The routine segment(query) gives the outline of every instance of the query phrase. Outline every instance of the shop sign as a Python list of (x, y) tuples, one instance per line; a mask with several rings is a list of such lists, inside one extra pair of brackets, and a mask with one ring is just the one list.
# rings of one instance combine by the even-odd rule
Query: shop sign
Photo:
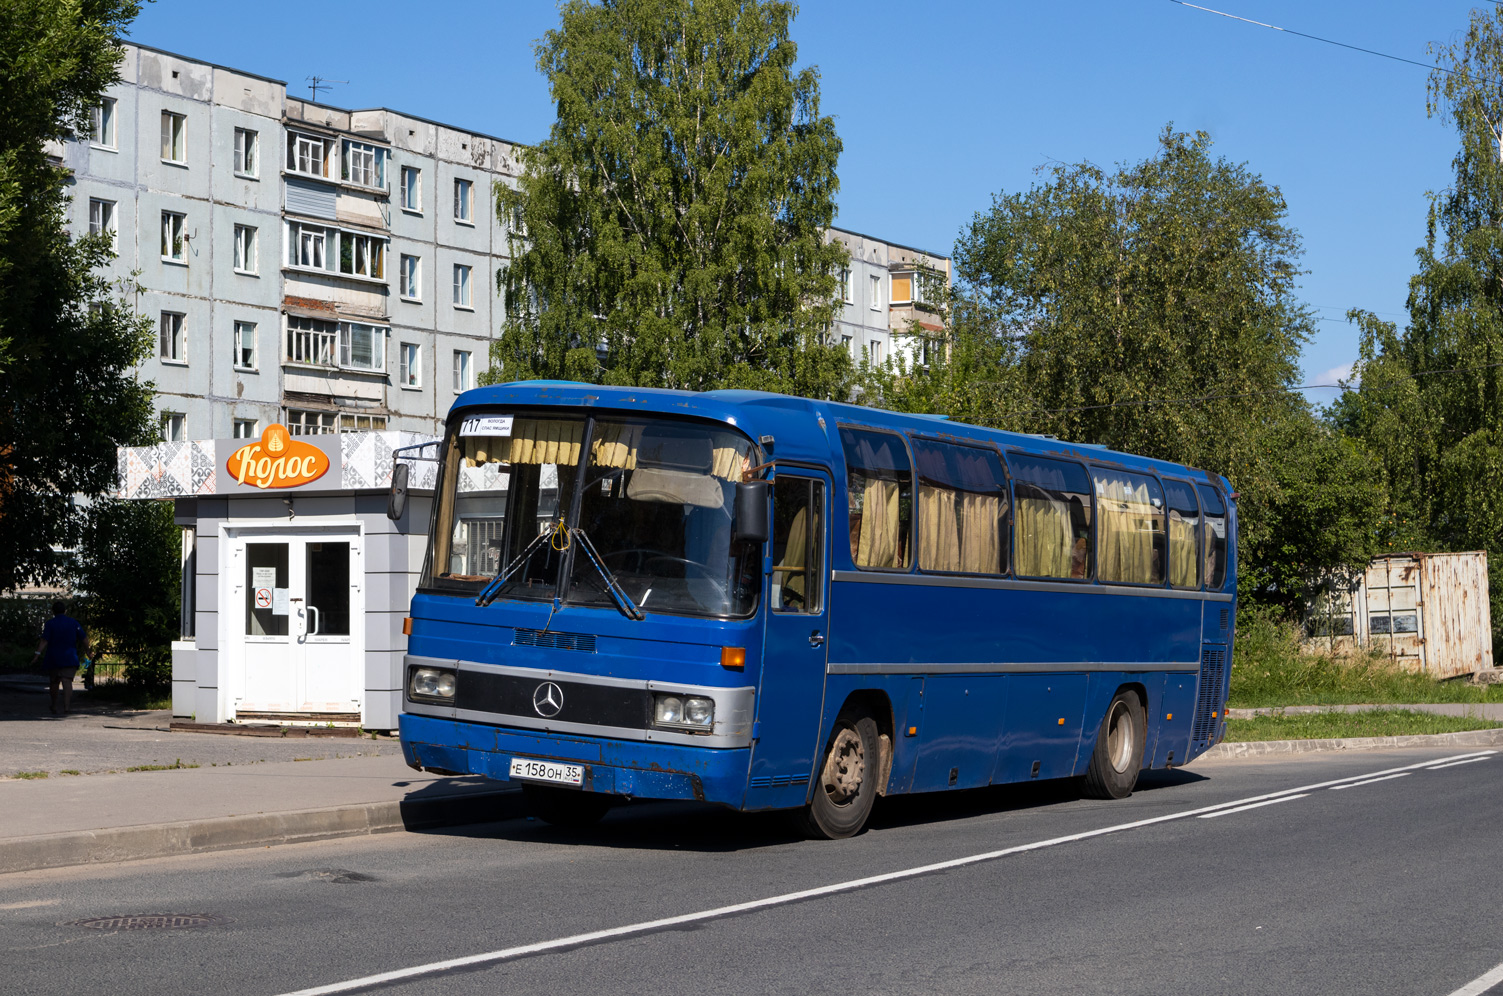
[(260, 488), (291, 488), (305, 485), (322, 477), (330, 469), (330, 459), (320, 448), (292, 437), (285, 426), (273, 424), (264, 431), (259, 442), (246, 444), (235, 450), (226, 461), (226, 468), (235, 483)]

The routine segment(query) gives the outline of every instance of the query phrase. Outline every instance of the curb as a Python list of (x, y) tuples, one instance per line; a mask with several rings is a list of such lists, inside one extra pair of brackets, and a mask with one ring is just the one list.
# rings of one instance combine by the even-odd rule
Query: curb
[(0, 839), (0, 874), (292, 843), (401, 831), (413, 831), (491, 822), (525, 815), (521, 792), (514, 788), (498, 791), (481, 792), (419, 800), (389, 801), (309, 810), (224, 817), (202, 820)]
[(1395, 748), (1497, 746), (1503, 745), (1503, 728), (1441, 734), (1331, 739), (1267, 741), (1217, 744), (1199, 756), (1206, 758), (1235, 758), (1279, 754), (1294, 754), (1350, 750), (1374, 750)]

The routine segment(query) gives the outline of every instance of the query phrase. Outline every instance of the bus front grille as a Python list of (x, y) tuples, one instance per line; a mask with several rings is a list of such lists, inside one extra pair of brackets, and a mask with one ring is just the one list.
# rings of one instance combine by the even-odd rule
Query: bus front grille
[(547, 632), (528, 629), (516, 629), (513, 641), (513, 645), (596, 653), (596, 637), (592, 634), (581, 634), (558, 632)]

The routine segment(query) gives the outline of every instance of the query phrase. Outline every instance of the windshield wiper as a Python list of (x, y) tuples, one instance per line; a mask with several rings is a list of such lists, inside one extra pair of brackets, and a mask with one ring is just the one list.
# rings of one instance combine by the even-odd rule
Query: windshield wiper
[(645, 619), (645, 615), (626, 593), (613, 573), (605, 565), (602, 559), (582, 527), (576, 527), (570, 531), (571, 536), (578, 540), (587, 557), (605, 581), (606, 590), (620, 611), (629, 618), (639, 622)]
[(498, 596), (501, 588), (518, 568), (529, 561), (531, 556), (539, 546), (548, 541), (554, 533), (553, 528), (540, 533), (515, 559), (502, 570), (485, 586), (477, 597), (475, 604), (482, 607), (490, 605)]

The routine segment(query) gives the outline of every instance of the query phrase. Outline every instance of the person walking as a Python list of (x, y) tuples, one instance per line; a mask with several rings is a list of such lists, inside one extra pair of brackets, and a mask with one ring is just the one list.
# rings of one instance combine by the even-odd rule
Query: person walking
[(79, 648), (86, 654), (90, 651), (87, 634), (81, 623), (66, 614), (66, 605), (61, 599), (52, 603), (53, 616), (45, 623), (39, 644), (33, 659), (33, 664), (40, 658), (49, 678), (49, 692), (52, 715), (66, 715), (70, 709), (72, 685), (79, 665)]

